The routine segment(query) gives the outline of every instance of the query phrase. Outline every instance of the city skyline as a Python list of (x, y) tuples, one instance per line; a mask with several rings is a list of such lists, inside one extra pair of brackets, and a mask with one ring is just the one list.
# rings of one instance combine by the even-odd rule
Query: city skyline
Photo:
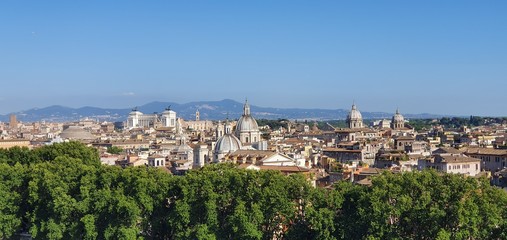
[(286, 1), (241, 3), (228, 1), (218, 3), (196, 2), (192, 3), (140, 2), (105, 3), (96, 1), (84, 2), (0, 2), (0, 65), (0, 78), (5, 85), (0, 96), (0, 114), (58, 105), (77, 107), (126, 108), (154, 101), (185, 103), (194, 101), (232, 99), (241, 102), (247, 97), (254, 105), (267, 107), (298, 108), (348, 109), (354, 100), (362, 111), (394, 112), (397, 107), (408, 113), (427, 113), (449, 115), (507, 116), (503, 101), (507, 84), (507, 49), (503, 46), (507, 39), (507, 32), (502, 31), (507, 22), (506, 3), (500, 1), (482, 2), (462, 1), (451, 2), (427, 1), (419, 3), (395, 1), (359, 3)]

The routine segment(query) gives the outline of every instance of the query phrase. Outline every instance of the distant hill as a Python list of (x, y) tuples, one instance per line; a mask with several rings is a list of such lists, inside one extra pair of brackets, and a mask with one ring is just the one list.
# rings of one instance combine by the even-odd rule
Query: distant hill
[[(144, 113), (148, 113), (161, 112), (168, 107), (177, 112), (178, 116), (188, 120), (195, 118), (195, 113), (198, 108), (202, 120), (219, 120), (227, 118), (236, 119), (241, 116), (243, 109), (243, 103), (228, 99), (218, 101), (203, 101), (186, 103), (182, 104), (170, 102), (152, 102), (138, 107), (138, 110)], [(52, 121), (56, 122), (75, 121), (86, 117), (103, 121), (125, 121), (131, 109), (109, 109), (94, 107), (71, 108), (57, 105), (43, 108), (36, 108), (24, 111), (14, 113), (20, 121), (28, 122), (41, 121)], [(281, 118), (292, 119), (324, 120), (339, 119), (345, 119), (349, 111), (348, 109), (312, 109), (290, 108), (276, 108), (262, 107), (251, 105), (252, 114), (255, 118), (262, 119), (277, 119)], [(364, 119), (377, 119), (390, 118), (394, 113), (376, 112), (361, 112)], [(407, 118), (438, 118), (443, 116), (424, 113), (422, 114), (403, 114)], [(0, 121), (9, 121), (9, 114), (4, 115), (0, 115)]]

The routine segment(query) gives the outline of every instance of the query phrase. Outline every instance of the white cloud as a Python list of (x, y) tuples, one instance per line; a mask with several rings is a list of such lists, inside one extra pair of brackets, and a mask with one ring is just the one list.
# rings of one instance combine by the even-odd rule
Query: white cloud
[(121, 95), (126, 96), (135, 96), (135, 93), (133, 92), (125, 92)]

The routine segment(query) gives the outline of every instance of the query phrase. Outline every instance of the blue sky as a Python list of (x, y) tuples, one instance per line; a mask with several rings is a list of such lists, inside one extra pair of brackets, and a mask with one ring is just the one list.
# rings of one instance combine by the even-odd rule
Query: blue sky
[(246, 96), (253, 105), (277, 107), (326, 108), (348, 108), (354, 100), (360, 110), (394, 112), (398, 106), (402, 113), (423, 113), (507, 116), (505, 104), (507, 83), (507, 1), (248, 1), (7, 1), (0, 1), (0, 79), (3, 86), (0, 96), (0, 114), (57, 104), (72, 107), (89, 106), (126, 108), (156, 101), (186, 102), (204, 100), (219, 100), (227, 98), (243, 101)]

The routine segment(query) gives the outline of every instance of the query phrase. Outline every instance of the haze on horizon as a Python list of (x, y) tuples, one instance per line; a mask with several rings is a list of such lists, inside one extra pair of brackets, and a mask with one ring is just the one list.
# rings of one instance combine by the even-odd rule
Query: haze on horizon
[(241, 102), (247, 97), (252, 104), (266, 107), (348, 109), (354, 100), (361, 111), (394, 112), (397, 107), (405, 113), (427, 113), (457, 115), (506, 116), (505, 98), (507, 85), (507, 13), (507, 1), (354, 1), (262, 1), (242, 2), (234, 1), (206, 2), (124, 1), (115, 3), (99, 1), (74, 2), (66, 1), (0, 1), (0, 79), (4, 86), (0, 95), (0, 114), (53, 105), (76, 107), (90, 106), (116, 108), (127, 108), (155, 101), (163, 101), (183, 103), (195, 101), (231, 99)]

